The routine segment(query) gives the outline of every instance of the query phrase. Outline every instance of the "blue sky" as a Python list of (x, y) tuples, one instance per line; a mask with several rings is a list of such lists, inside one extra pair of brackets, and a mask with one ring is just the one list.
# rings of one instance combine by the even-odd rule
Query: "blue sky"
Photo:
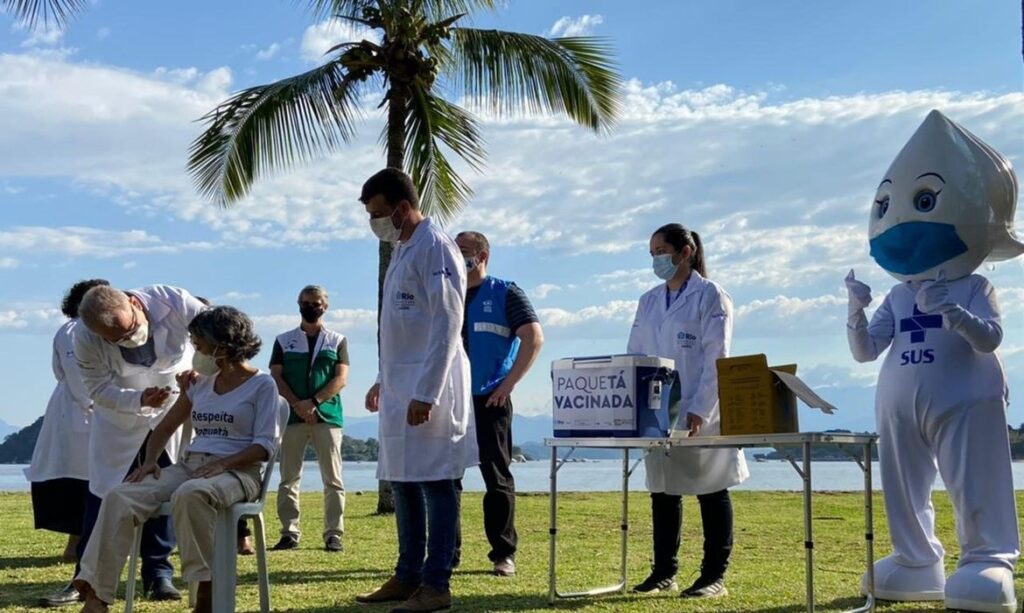
[[(881, 294), (894, 282), (866, 256), (867, 209), (880, 175), (930, 108), (940, 108), (988, 141), (1020, 167), (1024, 162), (1024, 111), (1019, 8), (1010, 2), (836, 2), (631, 1), (519, 1), (475, 19), (475, 25), (545, 34), (590, 33), (612, 39), (626, 84), (626, 109), (615, 133), (601, 138), (551, 118), (482, 119), (490, 153), (487, 171), (468, 175), (477, 197), (449, 229), (479, 229), (496, 243), (491, 273), (514, 280), (531, 293), (549, 336), (541, 361), (516, 392), (517, 405), (526, 415), (550, 412), (548, 364), (558, 357), (623, 351), (637, 296), (654, 283), (645, 241), (654, 227), (679, 220), (704, 234), (713, 277), (731, 292), (738, 312), (734, 354), (766, 352), (773, 363), (798, 362), (805, 378), (842, 409), (830, 419), (806, 413), (804, 427), (873, 427), (871, 400), (876, 365), (855, 365), (845, 349), (843, 277), (851, 266)], [(99, 0), (64, 32), (27, 32), (0, 14), (0, 343), (4, 388), (0, 419), (21, 426), (41, 415), (53, 384), (49, 368), (51, 335), (62, 320), (55, 309), (64, 288), (79, 278), (101, 276), (124, 288), (159, 282), (175, 284), (252, 314), (266, 340), (297, 323), (294, 294), (305, 283), (320, 283), (332, 291), (332, 326), (351, 336), (353, 365), (350, 387), (343, 394), (349, 416), (362, 416), (361, 398), (374, 375), (375, 246), (356, 198), (361, 181), (383, 163), (376, 141), (381, 119), (371, 111), (356, 143), (333, 156), (262, 182), (247, 200), (224, 212), (196, 197), (183, 170), (186, 148), (198, 130), (195, 120), (236, 89), (308, 70), (328, 46), (358, 34), (328, 22), (318, 23), (287, 0), (182, 2), (167, 6), (116, 0)], [(986, 270), (1000, 291), (1006, 330), (1003, 352), (1014, 396), (1024, 385), (1024, 283), (1020, 261)], [(1013, 405), (1010, 422), (1024, 422), (1024, 405)]]

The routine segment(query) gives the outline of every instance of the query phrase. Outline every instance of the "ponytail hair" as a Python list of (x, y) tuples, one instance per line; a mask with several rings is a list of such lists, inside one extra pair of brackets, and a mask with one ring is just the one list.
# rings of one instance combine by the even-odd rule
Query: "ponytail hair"
[(689, 263), (691, 269), (699, 273), (702, 277), (707, 278), (706, 261), (702, 240), (698, 233), (688, 229), (679, 223), (672, 223), (663, 226), (654, 232), (652, 236), (662, 235), (664, 241), (680, 252), (688, 245), (691, 249), (691, 255)]

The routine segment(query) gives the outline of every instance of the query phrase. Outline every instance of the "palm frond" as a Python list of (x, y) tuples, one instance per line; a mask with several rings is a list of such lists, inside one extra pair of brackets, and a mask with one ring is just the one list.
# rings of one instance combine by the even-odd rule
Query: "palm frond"
[(606, 131), (613, 125), (621, 106), (621, 78), (615, 68), (611, 46), (605, 39), (590, 37), (548, 39), (541, 36), (501, 31), (454, 27), (452, 43), (453, 60), (446, 68), (455, 84), (472, 102), (500, 115), (518, 115), (525, 111), (533, 113), (564, 113), (578, 123), (595, 131)]
[(31, 28), (54, 25), (59, 27), (64, 25), (70, 21), (72, 17), (86, 10), (91, 3), (87, 0), (0, 0), (0, 6), (3, 12), (13, 14), (17, 21)]
[(468, 112), (419, 87), (415, 87), (412, 92), (406, 126), (406, 157), (408, 170), (419, 190), (425, 211), (439, 218), (442, 222), (450, 220), (465, 206), (472, 195), (472, 190), (464, 180), (458, 175), (442, 149), (447, 148), (459, 156), (474, 170), (479, 171), (485, 161), (484, 144), (475, 120)]
[(286, 169), (337, 148), (354, 135), (353, 119), (358, 115), (358, 83), (350, 79), (339, 61), (333, 61), (308, 72), (270, 84), (242, 90), (201, 119), (209, 126), (191, 145), (188, 167), (200, 193), (223, 206), (243, 198), (258, 178), (273, 171)]

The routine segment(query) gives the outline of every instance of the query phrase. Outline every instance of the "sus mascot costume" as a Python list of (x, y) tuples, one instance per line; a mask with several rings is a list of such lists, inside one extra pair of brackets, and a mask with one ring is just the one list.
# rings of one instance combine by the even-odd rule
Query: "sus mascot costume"
[[(977, 137), (936, 110), (931, 112), (894, 160), (877, 189), (869, 221), (870, 254), (881, 267), (900, 282), (887, 293), (869, 323), (863, 310), (871, 303), (870, 288), (850, 274), (846, 280), (849, 297), (848, 341), (857, 362), (873, 361), (889, 349), (879, 372), (875, 410), (880, 443), (880, 466), (893, 552), (875, 565), (876, 594), (879, 599), (902, 601), (945, 600), (946, 608), (986, 612), (1016, 612), (1013, 570), (1019, 555), (1019, 540), (1006, 421), (1007, 385), (1001, 361), (995, 352), (1004, 336), (994, 287), (975, 271), (984, 261), (1007, 260), (1024, 252), (1012, 229), (1017, 195), (1017, 180), (1008, 161)], [(954, 509), (961, 553), (957, 570), (947, 579), (944, 570), (944, 549), (935, 534), (931, 490), (937, 471), (945, 482)]]

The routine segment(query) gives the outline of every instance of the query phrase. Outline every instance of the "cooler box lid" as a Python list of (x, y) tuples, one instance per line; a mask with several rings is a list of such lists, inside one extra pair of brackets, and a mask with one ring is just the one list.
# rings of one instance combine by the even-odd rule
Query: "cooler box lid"
[(637, 354), (619, 354), (613, 355), (564, 358), (552, 361), (552, 370), (568, 370), (592, 368), (639, 367), (652, 367), (656, 368), (663, 367), (674, 370), (674, 360), (660, 357)]

